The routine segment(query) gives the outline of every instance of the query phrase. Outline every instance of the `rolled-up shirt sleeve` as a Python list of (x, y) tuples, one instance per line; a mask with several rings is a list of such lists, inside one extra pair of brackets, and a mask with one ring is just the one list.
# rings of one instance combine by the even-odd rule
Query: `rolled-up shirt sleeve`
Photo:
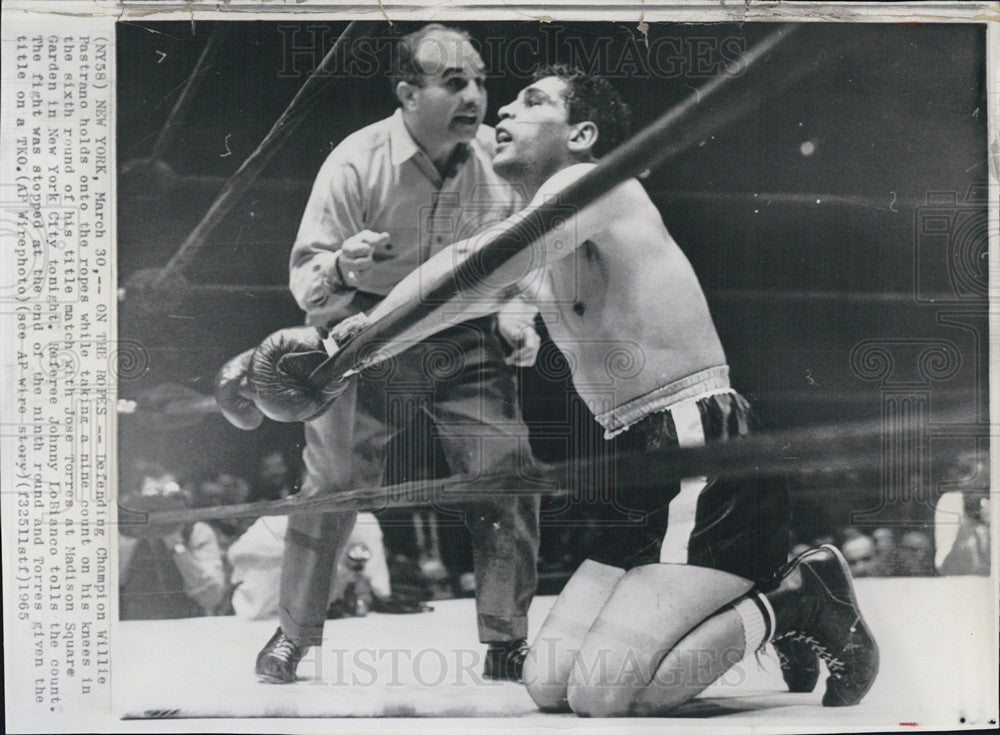
[(343, 241), (363, 230), (364, 199), (359, 175), (353, 166), (339, 159), (334, 152), (323, 164), (315, 182), (290, 256), (289, 285), (292, 295), (301, 308), (308, 313), (322, 309), (334, 290), (347, 288), (340, 279), (337, 268), (340, 249)]

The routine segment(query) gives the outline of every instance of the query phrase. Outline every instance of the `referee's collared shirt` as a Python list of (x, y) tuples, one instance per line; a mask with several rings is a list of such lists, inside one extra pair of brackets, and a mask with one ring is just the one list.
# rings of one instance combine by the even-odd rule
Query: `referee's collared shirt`
[[(336, 313), (339, 307), (331, 293), (330, 281), (381, 297), (432, 255), (456, 241), (464, 239), (522, 208), (511, 187), (493, 172), (491, 162), (495, 143), (493, 128), (481, 126), (476, 138), (458, 150), (443, 177), (406, 129), (400, 109), (390, 117), (366, 127), (345, 139), (329, 156), (319, 171), (290, 257), (290, 286), (293, 296), (309, 316), (308, 323), (324, 323), (343, 316)], [(337, 268), (338, 251), (343, 241), (363, 230), (389, 233), (389, 243), (375, 249), (373, 266), (361, 273), (346, 267)]]

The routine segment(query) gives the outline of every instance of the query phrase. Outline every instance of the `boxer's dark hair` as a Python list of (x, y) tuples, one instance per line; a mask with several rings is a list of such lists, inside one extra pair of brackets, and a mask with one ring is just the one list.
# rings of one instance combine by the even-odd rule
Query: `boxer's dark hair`
[(421, 41), (427, 37), (438, 33), (449, 34), (471, 43), (471, 37), (465, 30), (436, 23), (430, 23), (413, 32), (401, 37), (395, 45), (392, 55), (389, 77), (390, 84), (394, 90), (400, 81), (405, 81), (416, 86), (424, 86), (425, 73), (420, 67), (416, 59), (416, 53)]
[(578, 68), (563, 64), (553, 64), (538, 68), (533, 75), (534, 81), (551, 76), (557, 77), (567, 85), (565, 99), (568, 112), (568, 123), (573, 124), (586, 121), (592, 122), (597, 126), (598, 134), (593, 153), (596, 158), (602, 156), (619, 145), (628, 137), (631, 126), (631, 111), (617, 90), (604, 78), (590, 74)]

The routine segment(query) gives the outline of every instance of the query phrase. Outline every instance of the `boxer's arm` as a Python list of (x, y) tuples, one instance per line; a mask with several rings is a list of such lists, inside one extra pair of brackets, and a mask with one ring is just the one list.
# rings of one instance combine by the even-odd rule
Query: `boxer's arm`
[[(643, 191), (639, 182), (631, 181), (621, 185), (583, 209), (568, 213), (561, 225), (516, 254), (473, 287), (463, 287), (452, 303), (472, 318), (496, 312), (511, 298), (522, 292), (527, 278), (540, 277), (546, 266), (564, 258), (586, 241), (613, 227), (618, 220), (628, 216), (632, 199), (637, 193), (633, 188)], [(458, 242), (439, 252), (401, 281), (369, 315), (370, 321), (376, 321), (389, 313), (425, 299), (438, 285), (451, 279), (459, 266), (515, 224), (593, 168), (594, 164), (580, 164), (561, 170), (548, 180), (525, 209), (469, 239)], [(438, 319), (425, 324), (433, 331), (422, 330), (419, 338), (427, 337), (452, 323)], [(418, 335), (410, 334), (409, 339), (416, 339)], [(454, 308), (447, 311), (453, 316)]]
[[(491, 233), (501, 230), (513, 217), (472, 238), (455, 243), (431, 257), (397, 284), (392, 290), (368, 315), (370, 321), (376, 321), (390, 313), (414, 303), (420, 303), (433, 293), (438, 286), (451, 280), (459, 266), (475, 254), (480, 247), (491, 239)], [(498, 288), (489, 283), (479, 283), (475, 289), (464, 288), (451, 300), (447, 314), (453, 317), (456, 311), (460, 311), (470, 319), (495, 313), (505, 301), (515, 294), (510, 284), (501, 283)], [(412, 340), (422, 339), (455, 323), (453, 318), (449, 320), (443, 319), (444, 309), (437, 309), (434, 313), (435, 319), (426, 322), (426, 329), (421, 329), (419, 336), (415, 334), (407, 335)]]
[(377, 351), (384, 358), (444, 330), (456, 322), (495, 313), (514, 296), (531, 294), (531, 279), (545, 277), (546, 267), (570, 254), (588, 240), (604, 241), (615, 239), (608, 233), (616, 233), (641, 214), (640, 204), (650, 202), (638, 181), (631, 180), (615, 188), (586, 207), (576, 211), (567, 211), (561, 225), (520, 250), (491, 272), (478, 275), (475, 282), (454, 284), (457, 269), (525, 217), (593, 168), (594, 164), (579, 164), (560, 171), (545, 184), (527, 208), (472, 238), (454, 244), (435, 255), (401, 281), (368, 315), (356, 314), (331, 329), (330, 336), (336, 344), (342, 344), (364, 329), (396, 312), (402, 315), (444, 287), (458, 285), (457, 292), (447, 304), (437, 304), (428, 313), (406, 327), (380, 337), (390, 340)]
[(348, 164), (337, 159), (335, 154), (329, 157), (319, 172), (306, 207), (290, 256), (289, 273), (289, 287), (297, 303), (307, 314), (321, 309), (337, 287), (345, 287), (338, 274), (337, 265), (342, 243), (351, 236), (365, 229), (362, 219), (364, 200), (356, 170)]

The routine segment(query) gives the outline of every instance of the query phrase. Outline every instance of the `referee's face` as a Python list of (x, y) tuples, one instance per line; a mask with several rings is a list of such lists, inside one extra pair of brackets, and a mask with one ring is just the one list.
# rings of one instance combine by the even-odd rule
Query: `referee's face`
[(466, 142), (475, 137), (484, 118), (487, 100), (483, 62), (469, 42), (459, 36), (441, 33), (429, 36), (422, 41), (416, 52), (415, 60), (424, 73), (423, 84), (414, 93), (413, 121), (424, 138), (437, 143), (450, 142)]

